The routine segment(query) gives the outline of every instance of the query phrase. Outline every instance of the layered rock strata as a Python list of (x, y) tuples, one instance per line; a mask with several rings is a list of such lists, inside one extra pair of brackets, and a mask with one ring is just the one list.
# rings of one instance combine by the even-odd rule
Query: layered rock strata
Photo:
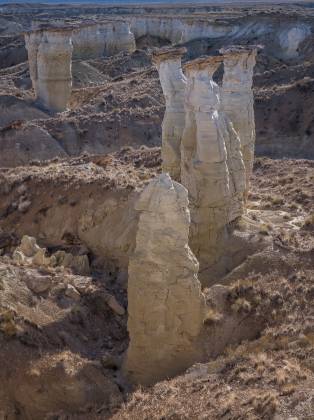
[(182, 185), (171, 180), (168, 174), (162, 174), (147, 186), (136, 205), (136, 209), (140, 212), (135, 251), (129, 262), (128, 301), (129, 314), (128, 327), (130, 338), (130, 343), (124, 368), (134, 381), (144, 384), (150, 384), (178, 373), (189, 366), (201, 357), (201, 347), (198, 342), (205, 314), (205, 300), (197, 277), (198, 263), (188, 245), (190, 218), (188, 206), (188, 192)]
[(166, 109), (162, 125), (162, 164), (163, 172), (168, 172), (173, 180), (180, 181), (181, 163), (181, 143), (185, 122), (185, 117), (184, 100), (186, 85), (186, 79), (182, 71), (181, 62), (182, 55), (186, 53), (186, 48), (167, 48), (153, 52), (153, 61), (159, 73), (160, 80), (166, 103)]
[(245, 194), (247, 198), (249, 188), (250, 178), (253, 167), (255, 143), (254, 97), (252, 88), (254, 67), (256, 62), (257, 47), (243, 47), (233, 47), (219, 50), (224, 57), (224, 72), (222, 90), (222, 104), (224, 110), (231, 120), (240, 138), (243, 157), (246, 173), (246, 183)]
[(67, 28), (50, 28), (33, 31), (25, 35), (26, 43), (30, 66), (30, 73), (35, 93), (35, 97), (41, 105), (50, 110), (56, 112), (60, 112), (65, 110), (71, 94), (72, 82), (71, 66), (72, 52), (73, 48), (71, 38), (71, 30)]

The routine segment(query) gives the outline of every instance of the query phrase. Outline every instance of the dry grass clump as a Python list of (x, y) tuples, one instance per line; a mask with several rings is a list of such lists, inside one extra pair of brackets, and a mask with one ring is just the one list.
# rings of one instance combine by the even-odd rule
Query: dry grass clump
[(231, 307), (234, 312), (243, 313), (247, 314), (251, 312), (252, 308), (251, 304), (246, 299), (242, 298), (238, 298)]
[(217, 309), (209, 308), (206, 313), (204, 321), (205, 324), (215, 324), (222, 320), (223, 316), (223, 315), (216, 310)]
[(18, 330), (17, 326), (15, 322), (15, 315), (13, 311), (9, 310), (5, 310), (1, 312), (0, 313), (0, 331), (7, 337), (11, 337), (15, 336)]
[(257, 415), (261, 418), (269, 419), (273, 418), (276, 413), (279, 404), (278, 399), (276, 393), (272, 392), (266, 392), (261, 394), (257, 394), (252, 398), (251, 402)]
[(266, 236), (270, 235), (270, 232), (272, 229), (271, 225), (263, 223), (263, 225), (262, 223), (259, 229), (259, 233), (262, 235), (265, 235)]
[(284, 204), (284, 200), (283, 197), (282, 197), (278, 195), (268, 195), (270, 196), (266, 197), (268, 200), (269, 201), (275, 206), (283, 205)]
[(313, 228), (314, 226), (314, 213), (312, 213), (307, 217), (306, 218), (304, 222), (303, 227), (309, 228)]
[[(258, 283), (251, 278), (247, 279), (240, 280), (231, 286), (229, 292), (228, 299), (230, 303), (230, 307), (233, 312), (244, 314), (254, 313), (256, 314), (258, 313), (257, 309), (261, 304), (266, 295), (265, 292), (258, 287)], [(264, 301), (267, 303), (267, 300)]]

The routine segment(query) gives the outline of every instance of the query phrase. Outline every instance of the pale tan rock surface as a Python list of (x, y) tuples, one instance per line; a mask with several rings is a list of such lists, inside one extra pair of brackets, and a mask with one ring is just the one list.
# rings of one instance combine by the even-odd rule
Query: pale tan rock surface
[(91, 22), (83, 24), (79, 24), (73, 31), (72, 39), (73, 43), (73, 59), (87, 59), (96, 58), (104, 56), (110, 56), (120, 52), (128, 52), (132, 53), (136, 48), (134, 36), (130, 29), (129, 21), (115, 20), (114, 21), (100, 22)]
[(25, 46), (27, 50), (28, 54), (29, 70), (32, 83), (36, 99), (38, 95), (38, 90), (37, 86), (38, 80), (38, 75), (37, 60), (38, 50), (42, 37), (41, 31), (35, 31), (29, 32), (24, 34), (25, 42)]
[(172, 181), (168, 174), (163, 174), (152, 181), (143, 192), (136, 206), (140, 214), (135, 251), (129, 262), (128, 305), (129, 316), (128, 325), (130, 341), (124, 368), (126, 372), (134, 381), (145, 384), (149, 384), (182, 371), (201, 357), (201, 346), (197, 343), (202, 328), (205, 311), (205, 302), (197, 276), (198, 264), (188, 245), (190, 219), (187, 190), (180, 184)]
[(173, 44), (182, 43), (201, 38), (217, 38), (231, 34), (236, 30), (236, 26), (231, 26), (223, 22), (219, 22), (219, 23), (205, 19), (186, 18), (173, 16), (136, 16), (130, 18), (131, 29), (134, 34), (136, 39), (148, 35), (168, 40)]
[(185, 117), (184, 100), (186, 85), (186, 79), (182, 70), (181, 61), (182, 55), (188, 51), (184, 48), (166, 48), (153, 52), (153, 62), (157, 68), (166, 103), (166, 109), (162, 125), (162, 164), (163, 172), (168, 172), (173, 180), (180, 181), (181, 163), (181, 143), (185, 122)]
[(30, 73), (37, 101), (43, 106), (48, 109), (55, 112), (60, 112), (65, 110), (71, 94), (72, 84), (71, 64), (73, 48), (71, 38), (71, 28), (49, 28), (45, 29), (41, 29), (25, 34), (26, 45), (28, 53)]
[(185, 66), (187, 77), (186, 106), (186, 123), (182, 143), (182, 156), (181, 179), (183, 185), (188, 189), (189, 193), (192, 223), (191, 228), (190, 241), (191, 247), (200, 262), (200, 271), (204, 270), (213, 264), (219, 257), (222, 251), (219, 245), (220, 240), (224, 233), (224, 229), (230, 219), (229, 215), (232, 202), (232, 190), (230, 184), (230, 174), (228, 166), (228, 157), (226, 143), (228, 133), (225, 120), (219, 111), (220, 107), (220, 97), (218, 85), (212, 80), (212, 76), (222, 62), (221, 56), (203, 58), (192, 61)]
[(135, 39), (134, 35), (131, 31), (129, 22), (125, 20), (115, 20), (112, 24), (112, 29), (110, 29), (109, 33), (106, 38), (106, 46), (105, 55), (112, 55), (121, 52), (127, 52), (131, 53), (135, 51), (136, 47)]
[(256, 60), (257, 47), (231, 47), (220, 50), (224, 57), (224, 73), (222, 89), (222, 104), (224, 110), (231, 120), (240, 138), (242, 151), (246, 172), (246, 187), (245, 194), (248, 194), (250, 178), (252, 172), (253, 166), (255, 143), (255, 129), (254, 106), (254, 100), (252, 87), (253, 79), (253, 73)]
[(88, 257), (86, 254), (78, 255), (73, 255), (64, 251), (58, 251), (50, 256), (46, 256), (47, 252), (46, 248), (41, 248), (37, 243), (36, 238), (26, 235), (24, 235), (21, 240), (20, 246), (15, 249), (13, 255), (13, 259), (17, 262), (38, 266), (40, 267), (45, 266), (70, 268), (74, 273), (82, 275), (90, 275), (90, 266)]

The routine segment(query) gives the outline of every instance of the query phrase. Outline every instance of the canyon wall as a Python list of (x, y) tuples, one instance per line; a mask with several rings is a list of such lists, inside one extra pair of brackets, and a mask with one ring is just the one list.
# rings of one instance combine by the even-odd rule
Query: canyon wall
[(197, 278), (198, 264), (188, 245), (190, 218), (188, 204), (188, 192), (182, 185), (171, 180), (168, 174), (163, 174), (151, 181), (142, 193), (136, 205), (136, 209), (139, 213), (139, 220), (135, 250), (129, 261), (128, 298), (128, 326), (130, 341), (125, 363), (125, 371), (133, 380), (142, 384), (151, 384), (182, 371), (201, 358), (201, 347), (198, 342), (205, 314), (205, 299), (201, 292), (201, 286)]
[(73, 59), (87, 59), (113, 55), (119, 52), (133, 52), (135, 49), (135, 41), (133, 33), (130, 30), (130, 26), (128, 22), (123, 20), (117, 20), (113, 21), (82, 24), (73, 30), (72, 40), (74, 49), (73, 54)]
[[(225, 39), (226, 44), (238, 42), (243, 39), (253, 42), (258, 38), (260, 42), (264, 44), (268, 53), (279, 58), (290, 59), (297, 58), (300, 54), (299, 48), (303, 41), (311, 35), (311, 23), (296, 19), (294, 20), (290, 19), (284, 22), (271, 16), (250, 17), (228, 18), (224, 20), (209, 16), (208, 17), (202, 16), (188, 17), (189, 13), (185, 16), (181, 11), (182, 16), (142, 16), (138, 15), (130, 18), (131, 30), (134, 34), (136, 40), (146, 35), (168, 40), (173, 44), (184, 43), (194, 40), (204, 38), (209, 38), (214, 40)], [(269, 35), (272, 34), (271, 42)]]
[(181, 143), (185, 122), (185, 116), (184, 101), (186, 85), (186, 79), (182, 71), (181, 62), (182, 55), (186, 52), (186, 48), (169, 48), (156, 51), (153, 55), (153, 61), (158, 70), (160, 80), (166, 103), (166, 109), (162, 125), (162, 166), (163, 172), (168, 172), (173, 180), (180, 181), (181, 165)]
[(120, 52), (133, 52), (136, 48), (134, 35), (131, 31), (129, 21), (118, 19), (99, 21), (81, 21), (66, 19), (56, 19), (52, 20), (42, 19), (32, 20), (32, 29), (35, 30), (48, 26), (58, 28), (67, 27), (72, 30), (73, 59), (80, 59), (84, 60), (114, 55)]
[(148, 35), (169, 40), (173, 44), (188, 42), (194, 39), (203, 38), (217, 38), (232, 34), (237, 28), (237, 26), (229, 26), (228, 24), (218, 23), (207, 19), (197, 18), (188, 19), (188, 18), (164, 17), (147, 17), (136, 16), (130, 18), (131, 30), (134, 33), (135, 39)]
[[(73, 44), (74, 48), (73, 57), (77, 59), (87, 59), (100, 57), (104, 55), (112, 55), (121, 51), (131, 52), (135, 50), (136, 40), (146, 36), (150, 36), (167, 40), (174, 44), (184, 43), (203, 38), (211, 39), (218, 41), (224, 38), (227, 44), (235, 43), (244, 40), (253, 42), (258, 38), (260, 42), (264, 44), (268, 54), (285, 59), (295, 59), (301, 54), (300, 47), (304, 41), (311, 36), (311, 25), (307, 22), (297, 19), (293, 20), (289, 19), (285, 22), (279, 21), (270, 16), (250, 17), (229, 17), (225, 21), (214, 16), (197, 16), (191, 17), (181, 12), (181, 16), (167, 15), (159, 16), (143, 15), (127, 16), (123, 19), (114, 17), (110, 20), (98, 21), (86, 21), (79, 22), (75, 19), (70, 17), (66, 19), (42, 20), (38, 19), (33, 21), (33, 30), (43, 23), (55, 26), (73, 25)], [(268, 34), (272, 34), (271, 43)]]

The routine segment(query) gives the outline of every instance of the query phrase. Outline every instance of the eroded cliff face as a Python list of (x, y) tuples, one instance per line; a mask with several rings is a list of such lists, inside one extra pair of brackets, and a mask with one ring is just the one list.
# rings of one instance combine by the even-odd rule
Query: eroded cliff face
[(219, 38), (230, 34), (236, 31), (237, 27), (222, 23), (216, 23), (212, 21), (204, 19), (200, 19), (173, 17), (143, 17), (138, 16), (130, 18), (131, 30), (133, 32), (136, 39), (140, 38), (147, 35), (153, 36), (169, 40), (173, 44), (183, 43), (200, 38)]
[(310, 36), (311, 32), (311, 28), (308, 24), (300, 22), (300, 23), (286, 27), (281, 30), (278, 35), (280, 46), (282, 49), (282, 54), (284, 58), (294, 58), (298, 57), (299, 53), (299, 48), (302, 43), (306, 38)]
[(44, 27), (63, 28), (67, 27), (72, 30), (73, 59), (78, 60), (85, 60), (107, 56), (111, 56), (120, 52), (127, 52), (132, 53), (136, 48), (134, 36), (130, 29), (130, 23), (126, 20), (117, 19), (98, 21), (85, 20), (57, 19), (52, 20), (42, 19), (32, 20), (32, 30), (38, 30)]
[(158, 70), (161, 84), (166, 104), (166, 109), (162, 125), (162, 164), (163, 172), (168, 172), (173, 180), (180, 181), (181, 175), (181, 143), (185, 122), (185, 116), (184, 101), (186, 85), (186, 79), (181, 66), (181, 61), (182, 55), (186, 52), (186, 48), (169, 48), (157, 51), (153, 55), (153, 61)]
[(205, 314), (205, 299), (201, 292), (201, 285), (197, 278), (198, 264), (188, 245), (190, 218), (188, 203), (188, 192), (182, 185), (171, 180), (168, 174), (162, 174), (146, 187), (135, 206), (139, 214), (139, 220), (135, 250), (129, 261), (128, 298), (128, 326), (130, 341), (125, 363), (125, 372), (135, 381), (144, 384), (150, 384), (182, 371), (201, 357), (202, 349), (198, 342)]
[(73, 32), (72, 40), (74, 49), (73, 54), (73, 59), (87, 59), (113, 55), (119, 52), (133, 52), (135, 49), (135, 41), (133, 33), (130, 30), (130, 24), (126, 21), (116, 20), (112, 21), (79, 25)]
[[(260, 43), (264, 43), (268, 53), (276, 57), (286, 59), (292, 59), (297, 58), (300, 54), (299, 48), (302, 44), (311, 34), (311, 23), (297, 19), (278, 20), (275, 15), (250, 16), (234, 17), (228, 16), (224, 19), (218, 19), (210, 15), (207, 18), (203, 16), (188, 17), (189, 13), (185, 15), (182, 12), (182, 16), (158, 16), (140, 15), (129, 18), (131, 26), (131, 30), (134, 34), (136, 40), (147, 35), (167, 40), (173, 44), (184, 43), (198, 39), (205, 38), (216, 40), (223, 39), (227, 44), (239, 42), (242, 38), (254, 43), (258, 37)], [(269, 34), (273, 34), (273, 41), (269, 43)]]
[(72, 52), (71, 30), (66, 28), (55, 29), (51, 28), (34, 31), (25, 35), (26, 46), (28, 51), (29, 67), (36, 100), (44, 107), (55, 112), (60, 112), (65, 110), (71, 94), (72, 82), (71, 66)]

